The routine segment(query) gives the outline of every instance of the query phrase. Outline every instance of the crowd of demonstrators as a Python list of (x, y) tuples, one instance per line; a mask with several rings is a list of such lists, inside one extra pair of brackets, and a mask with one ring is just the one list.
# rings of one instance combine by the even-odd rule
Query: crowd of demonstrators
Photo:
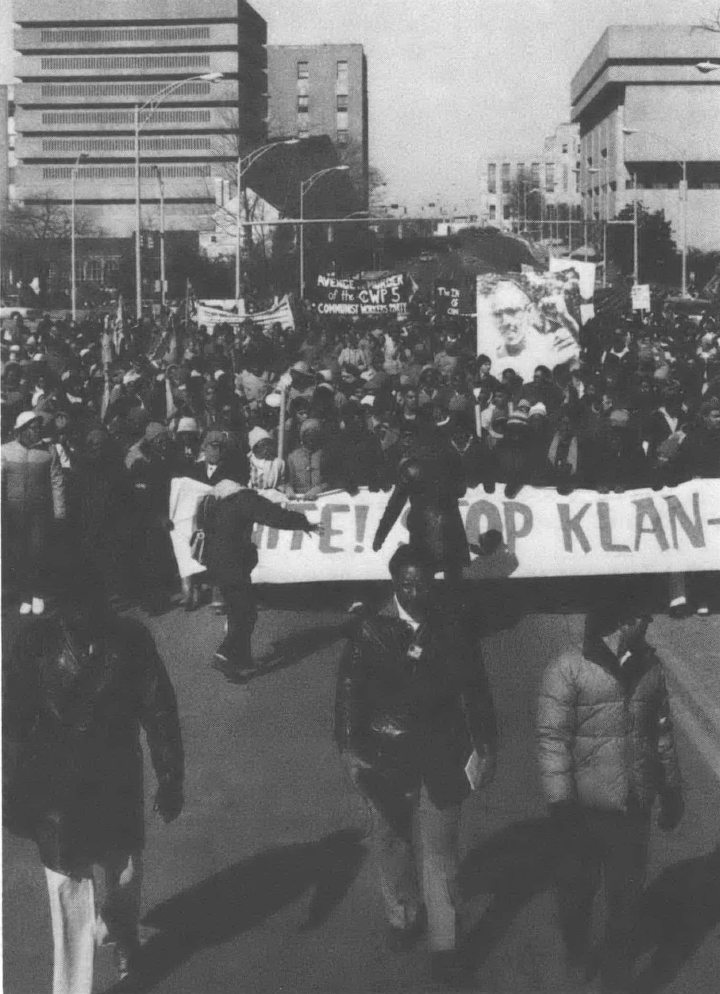
[[(498, 363), (476, 353), (476, 332), (472, 319), (436, 318), (429, 306), (414, 305), (409, 318), (326, 319), (303, 304), (293, 330), (255, 325), (250, 316), (237, 330), (226, 324), (208, 330), (172, 311), (162, 320), (120, 325), (93, 311), (76, 324), (46, 316), (31, 330), (17, 316), (2, 331), (3, 506), (12, 572), (24, 612), (42, 613), (51, 557), (82, 553), (109, 591), (137, 601), (150, 612), (165, 611), (178, 580), (171, 547), (168, 495), (172, 477), (188, 476), (214, 486), (222, 480), (309, 500), (330, 489), (393, 491), (377, 540), (378, 546), (409, 499), (414, 536), (448, 575), (456, 575), (468, 556), (455, 501), (468, 485), (514, 497), (526, 486), (553, 487), (562, 495), (583, 487), (604, 493), (642, 486), (662, 487), (695, 477), (720, 477), (720, 349), (717, 314), (709, 310), (699, 319), (661, 308), (645, 319), (625, 315), (593, 319), (583, 327), (580, 357), (553, 370), (538, 365), (530, 382), (523, 382), (508, 359)], [(681, 578), (674, 577), (674, 608), (692, 604), (705, 611), (712, 577), (698, 576), (689, 595)], [(199, 601), (198, 591), (183, 583), (184, 604), (191, 610)], [(285, 405), (281, 404), (279, 381), (288, 374)]]

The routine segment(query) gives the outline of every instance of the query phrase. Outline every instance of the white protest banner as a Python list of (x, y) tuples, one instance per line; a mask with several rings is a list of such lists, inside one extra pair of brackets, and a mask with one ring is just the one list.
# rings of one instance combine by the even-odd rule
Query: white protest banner
[[(283, 298), (266, 311), (251, 313), (241, 307), (239, 312), (223, 309), (216, 305), (221, 302), (197, 301), (195, 319), (199, 325), (204, 325), (208, 330), (212, 330), (216, 325), (224, 323), (236, 328), (248, 320), (263, 328), (269, 327), (276, 322), (280, 323), (283, 329), (294, 330), (295, 324), (289, 298), (286, 294)], [(226, 304), (233, 305), (234, 301), (225, 301)]]
[[(523, 488), (513, 501), (503, 497), (500, 486), (493, 495), (486, 494), (482, 487), (467, 491), (459, 504), (474, 559), (465, 576), (477, 579), (698, 571), (717, 569), (720, 562), (720, 480), (696, 480), (657, 492), (648, 488), (607, 495), (581, 489), (565, 497), (550, 489)], [(323, 536), (258, 527), (253, 535), (259, 550), (259, 562), (253, 573), (254, 583), (291, 583), (388, 579), (388, 561), (399, 544), (407, 542), (406, 511), (391, 531), (380, 553), (372, 552), (373, 538), (389, 496), (362, 490), (354, 497), (339, 491), (310, 502), (292, 501), (286, 505), (324, 524)], [(478, 555), (478, 540), (491, 532), (498, 545), (491, 553)], [(207, 488), (190, 480), (172, 481), (181, 491), (189, 483), (194, 502)], [(174, 540), (182, 534), (189, 545), (190, 536), (187, 527), (181, 532), (175, 527)], [(274, 501), (283, 500), (277, 492), (267, 492)], [(187, 506), (178, 500), (183, 514), (188, 515)]]
[(636, 284), (631, 287), (631, 301), (633, 310), (651, 310), (650, 284)]
[(190, 554), (190, 547), (198, 501), (212, 491), (211, 487), (198, 481), (184, 477), (172, 479), (171, 484), (169, 506), (169, 517), (173, 525), (170, 535), (180, 577), (185, 578), (205, 571), (205, 567), (201, 566)]
[(550, 368), (579, 356), (580, 309), (581, 299), (577, 273), (569, 270), (567, 273), (545, 274), (524, 273), (511, 275), (485, 274), (477, 277), (477, 353), (489, 356), (497, 370), (512, 368), (526, 381), (531, 381), (536, 366), (544, 365)]

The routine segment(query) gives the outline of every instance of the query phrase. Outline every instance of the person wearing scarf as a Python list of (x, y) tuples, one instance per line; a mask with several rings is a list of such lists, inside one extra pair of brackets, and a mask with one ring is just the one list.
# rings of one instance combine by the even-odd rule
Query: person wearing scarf
[(256, 426), (249, 431), (248, 438), (250, 449), (248, 455), (250, 470), (249, 484), (251, 489), (258, 490), (277, 489), (283, 480), (284, 472), (284, 461), (274, 455), (276, 450), (271, 435), (263, 428)]

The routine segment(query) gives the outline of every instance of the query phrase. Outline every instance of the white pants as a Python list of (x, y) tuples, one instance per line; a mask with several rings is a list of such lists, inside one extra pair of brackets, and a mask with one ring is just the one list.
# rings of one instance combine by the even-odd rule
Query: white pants
[(114, 942), (130, 950), (137, 940), (142, 874), (142, 858), (140, 853), (130, 854), (117, 854), (101, 864), (105, 879), (106, 901), (101, 913), (96, 915), (94, 868), (89, 864), (70, 876), (45, 868), (49, 893), (54, 949), (53, 994), (91, 994), (93, 981), (94, 947), (105, 942)]

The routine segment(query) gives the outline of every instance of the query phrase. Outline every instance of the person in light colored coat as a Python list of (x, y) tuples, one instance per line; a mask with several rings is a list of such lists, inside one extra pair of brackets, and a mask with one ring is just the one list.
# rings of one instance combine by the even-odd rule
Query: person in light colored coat
[(621, 587), (611, 602), (593, 610), (586, 618), (584, 645), (553, 660), (546, 669), (541, 685), (537, 721), (539, 763), (543, 790), (557, 834), (562, 858), (558, 867), (558, 896), (561, 926), (571, 974), (581, 975), (589, 968), (592, 904), (603, 870), (608, 911), (602, 969), (603, 991), (615, 993), (630, 990), (632, 967), (631, 949), (638, 902), (643, 890), (652, 809), (656, 799), (660, 799), (659, 827), (673, 829), (683, 815), (682, 788), (663, 668), (654, 650), (644, 639), (650, 619), (638, 593)]
[(43, 614), (45, 606), (44, 601), (47, 591), (49, 561), (53, 540), (53, 522), (65, 520), (66, 514), (65, 486), (62, 468), (56, 450), (41, 442), (42, 416), (34, 411), (23, 411), (17, 418), (15, 425), (15, 438), (1, 446), (3, 535), (8, 540), (10, 570), (15, 579), (21, 601), (20, 614)]

